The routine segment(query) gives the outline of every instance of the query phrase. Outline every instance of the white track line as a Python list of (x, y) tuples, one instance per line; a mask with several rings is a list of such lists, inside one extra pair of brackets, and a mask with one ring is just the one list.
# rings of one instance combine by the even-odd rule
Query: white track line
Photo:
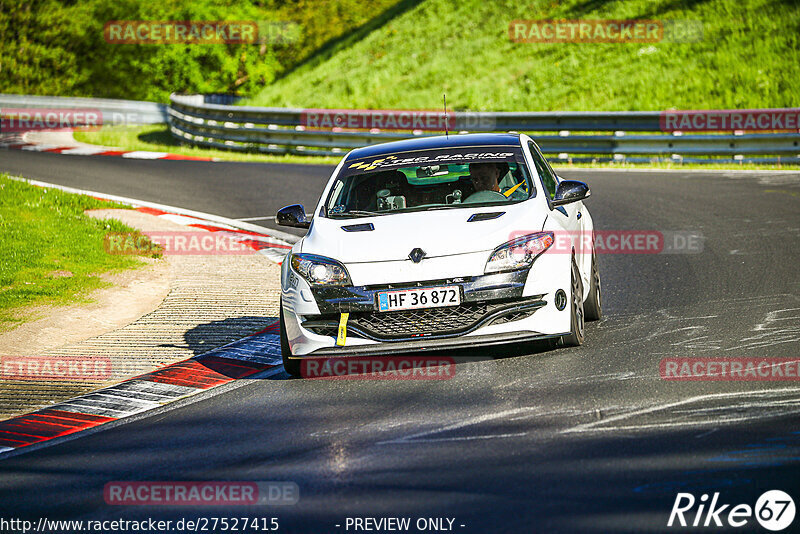
[[(496, 413), (486, 414), (465, 419), (461, 421), (441, 427), (427, 430), (396, 438), (389, 440), (378, 442), (377, 445), (394, 444), (413, 443), (425, 436), (454, 430), (501, 418), (505, 418), (516, 415), (523, 414), (530, 414), (536, 410), (536, 407), (526, 407), (502, 411)], [(441, 441), (449, 438), (426, 440), (429, 441)]]
[(782, 388), (780, 389), (753, 391), (718, 393), (695, 396), (674, 402), (652, 406), (605, 418), (601, 420), (584, 423), (561, 432), (565, 433), (595, 431), (605, 431), (632, 428), (648, 428), (666, 426), (691, 426), (692, 422), (660, 423), (640, 425), (627, 425), (623, 427), (604, 426), (607, 424), (658, 411), (688, 404), (695, 402), (714, 399), (721, 399), (733, 397), (770, 396), (775, 396), (784, 393), (800, 393), (800, 388)]
[(125, 158), (134, 159), (161, 159), (167, 156), (169, 153), (162, 152), (140, 151), (132, 151), (121, 154), (121, 157)]
[(103, 147), (76, 147), (72, 148), (68, 148), (61, 151), (61, 154), (68, 155), (93, 155), (102, 153), (110, 150), (104, 147)]
[(37, 151), (39, 152), (44, 151), (61, 148), (65, 148), (63, 146), (59, 145), (38, 144), (34, 145), (35, 144), (29, 144), (31, 145), (22, 146), (20, 150), (31, 151)]

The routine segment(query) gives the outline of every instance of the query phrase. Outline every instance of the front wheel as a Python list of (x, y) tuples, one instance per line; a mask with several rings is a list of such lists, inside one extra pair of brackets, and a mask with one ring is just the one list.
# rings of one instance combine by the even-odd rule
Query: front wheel
[(582, 286), (578, 269), (573, 261), (571, 279), (572, 292), (571, 311), (571, 333), (561, 337), (561, 346), (570, 347), (580, 346), (584, 341), (584, 311)]
[(280, 343), (283, 365), (286, 372), (293, 377), (300, 377), (301, 375), (300, 365), (301, 361), (298, 359), (291, 358), (292, 354), (288, 341), (288, 337), (286, 331), (282, 302), (278, 306), (280, 306), (279, 317)]

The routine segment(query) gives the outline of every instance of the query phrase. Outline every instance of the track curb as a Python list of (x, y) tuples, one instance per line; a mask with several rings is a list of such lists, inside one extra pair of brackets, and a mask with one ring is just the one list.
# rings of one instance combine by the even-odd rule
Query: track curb
[[(282, 371), (277, 323), (273, 323), (265, 329), (207, 352), (160, 368), (107, 387), (24, 414), (0, 422), (0, 459), (6, 458), (82, 436), (123, 422), (128, 422), (151, 412), (244, 379), (264, 378)], [(103, 200), (111, 200), (133, 206), (137, 211), (164, 218), (179, 224), (208, 231), (234, 235), (243, 243), (276, 263), (280, 263), (297, 237), (279, 231), (266, 233), (263, 227), (209, 214), (129, 198), (83, 190), (12, 176), (10, 178), (39, 186), (87, 195)]]
[(55, 153), (65, 155), (98, 156), (104, 156), (121, 157), (131, 159), (204, 161), (210, 162), (217, 161), (224, 161), (219, 158), (196, 156), (188, 156), (174, 153), (136, 150), (125, 150), (97, 145), (93, 146), (85, 143), (77, 144), (56, 144), (32, 142), (26, 139), (27, 131), (0, 138), (0, 148), (11, 150), (33, 151)]
[(96, 391), (0, 422), (0, 460), (70, 440), (144, 417), (175, 403), (198, 400), (200, 395), (214, 389), (218, 394), (244, 379), (263, 379), (280, 373), (283, 369), (280, 363), (278, 324), (274, 323), (261, 331), (205, 353), (161, 368)]

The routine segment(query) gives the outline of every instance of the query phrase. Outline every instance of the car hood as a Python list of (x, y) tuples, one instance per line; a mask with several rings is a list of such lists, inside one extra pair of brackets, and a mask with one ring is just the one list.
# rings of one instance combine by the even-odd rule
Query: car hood
[[(405, 213), (350, 219), (315, 218), (312, 229), (303, 241), (302, 252), (323, 255), (345, 263), (406, 260), (413, 249), (420, 247), (428, 258), (489, 251), (517, 236), (541, 230), (545, 217), (533, 215), (534, 208), (528, 203), (524, 202), (508, 206), (499, 206), (470, 209), (464, 208)], [(504, 213), (496, 219), (468, 221), (472, 215)], [(352, 228), (347, 232), (343, 227), (372, 224), (373, 230)]]

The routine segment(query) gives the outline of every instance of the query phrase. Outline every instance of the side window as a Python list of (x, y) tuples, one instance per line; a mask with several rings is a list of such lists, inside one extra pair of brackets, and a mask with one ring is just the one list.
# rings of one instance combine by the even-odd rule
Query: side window
[(530, 152), (543, 186), (545, 190), (551, 199), (554, 198), (557, 184), (555, 179), (554, 174), (539, 151), (537, 146), (531, 141), (528, 141), (528, 147)]
[(325, 208), (329, 211), (340, 201), (340, 197), (344, 186), (344, 179), (339, 178), (334, 184), (329, 195), (328, 200), (328, 204)]

